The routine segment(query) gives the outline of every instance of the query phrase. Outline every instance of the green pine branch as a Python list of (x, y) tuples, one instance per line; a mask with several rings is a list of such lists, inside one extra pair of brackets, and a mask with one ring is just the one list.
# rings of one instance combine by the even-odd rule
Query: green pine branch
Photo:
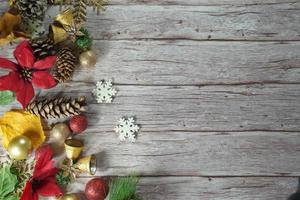
[(71, 174), (66, 172), (62, 170), (60, 170), (56, 175), (56, 181), (58, 185), (62, 188), (66, 188), (68, 184), (70, 184), (72, 180), (71, 175)]
[(122, 177), (114, 179), (110, 184), (109, 189), (109, 200), (141, 200), (143, 199), (136, 195), (137, 190), (137, 186), (139, 179), (139, 178), (132, 176), (128, 176), (130, 177)]

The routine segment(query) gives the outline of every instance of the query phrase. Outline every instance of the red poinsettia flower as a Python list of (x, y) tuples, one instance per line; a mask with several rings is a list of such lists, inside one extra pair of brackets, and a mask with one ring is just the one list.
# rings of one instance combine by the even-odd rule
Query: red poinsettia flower
[(9, 60), (0, 57), (0, 68), (8, 69), (12, 71), (8, 75), (0, 77), (0, 91), (9, 90), (17, 93), (16, 94), (17, 100), (21, 103), (24, 109), (28, 105), (34, 96), (34, 90), (32, 84), (37, 87), (42, 89), (46, 89), (54, 87), (57, 84), (53, 76), (49, 74), (46, 70), (50, 68), (54, 65), (56, 60), (56, 56), (50, 56), (38, 61), (37, 62), (30, 47), (28, 41), (24, 41), (15, 48), (14, 55), (18, 63), (17, 64)]
[(40, 148), (36, 151), (35, 159), (36, 161), (32, 179), (27, 182), (20, 200), (37, 200), (39, 199), (39, 195), (42, 196), (47, 197), (58, 196), (62, 195), (62, 192), (59, 186), (57, 185), (56, 180), (56, 175), (59, 171), (58, 168), (54, 167), (53, 153), (51, 147), (49, 146), (45, 146)]

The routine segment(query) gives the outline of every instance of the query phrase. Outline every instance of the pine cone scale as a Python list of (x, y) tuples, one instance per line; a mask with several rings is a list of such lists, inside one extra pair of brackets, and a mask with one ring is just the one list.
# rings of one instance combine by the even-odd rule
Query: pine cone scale
[(57, 81), (61, 83), (66, 82), (64, 81), (70, 80), (73, 74), (74, 70), (76, 66), (77, 59), (75, 55), (72, 53), (71, 49), (67, 48), (64, 48), (59, 51), (57, 60), (54, 72), (54, 76)]
[(85, 111), (86, 101), (85, 102), (85, 97), (80, 97), (75, 99), (63, 97), (59, 98), (37, 100), (36, 100), (32, 102), (26, 107), (26, 111), (27, 111), (33, 114), (41, 117), (45, 119), (70, 117), (71, 116), (77, 115)]
[(55, 54), (54, 42), (52, 39), (48, 38), (37, 38), (32, 40), (31, 39), (30, 44), (31, 48), (33, 51), (34, 56), (39, 60), (49, 56), (51, 56)]

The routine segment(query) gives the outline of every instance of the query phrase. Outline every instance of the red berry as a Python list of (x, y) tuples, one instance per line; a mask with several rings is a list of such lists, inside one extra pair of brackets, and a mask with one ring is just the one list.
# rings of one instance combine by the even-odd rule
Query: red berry
[(88, 200), (104, 200), (106, 197), (108, 193), (108, 185), (106, 180), (99, 178), (95, 178), (91, 180), (86, 184), (85, 190), (85, 194)]
[(85, 130), (86, 130), (88, 124), (86, 116), (82, 115), (79, 115), (72, 117), (69, 123), (69, 126), (71, 130), (75, 133), (81, 133)]

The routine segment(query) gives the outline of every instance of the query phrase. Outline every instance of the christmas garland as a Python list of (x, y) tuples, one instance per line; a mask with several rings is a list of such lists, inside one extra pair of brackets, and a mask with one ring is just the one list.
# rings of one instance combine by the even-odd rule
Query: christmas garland
[[(35, 88), (49, 89), (67, 81), (71, 81), (73, 73), (77, 66), (88, 68), (95, 66), (96, 62), (96, 54), (91, 50), (93, 41), (91, 34), (84, 26), (88, 6), (92, 6), (98, 13), (104, 8), (105, 0), (8, 0), (9, 8), (0, 19), (0, 45), (5, 45), (11, 43), (18, 43), (13, 53), (15, 61), (0, 58), (0, 68), (10, 71), (0, 78), (0, 105), (7, 105), (16, 99), (21, 105), (23, 109), (7, 111), (0, 119), (0, 135), (2, 139), (2, 144), (7, 153), (6, 161), (1, 161), (0, 168), (0, 200), (38, 200), (39, 196), (52, 197), (62, 200), (77, 200), (77, 196), (66, 192), (68, 184), (73, 183), (82, 172), (95, 176), (97, 169), (96, 155), (80, 156), (84, 148), (83, 140), (76, 139), (76, 135), (85, 131), (88, 125), (88, 119), (83, 113), (86, 109), (87, 104), (85, 96), (73, 98), (67, 96), (47, 97), (39, 99), (35, 99)], [(133, 176), (115, 178), (111, 180), (107, 178), (93, 178), (86, 184), (85, 193), (88, 200), (103, 200), (107, 198), (111, 200), (139, 200), (143, 199), (136, 194), (138, 178)], [(115, 130), (119, 135), (120, 140), (135, 141), (139, 127), (135, 122), (134, 118), (121, 118)], [(96, 99), (97, 103), (111, 103), (117, 92), (113, 87), (111, 79), (107, 81), (99, 81), (92, 92)], [(46, 143), (46, 133), (47, 129), (57, 145), (64, 146), (66, 156), (59, 168), (55, 166), (54, 153), (50, 145)], [(47, 7), (52, 5), (60, 5), (61, 12), (53, 19), (48, 28), (42, 27)], [(65, 119), (65, 121), (47, 126), (47, 119)]]

